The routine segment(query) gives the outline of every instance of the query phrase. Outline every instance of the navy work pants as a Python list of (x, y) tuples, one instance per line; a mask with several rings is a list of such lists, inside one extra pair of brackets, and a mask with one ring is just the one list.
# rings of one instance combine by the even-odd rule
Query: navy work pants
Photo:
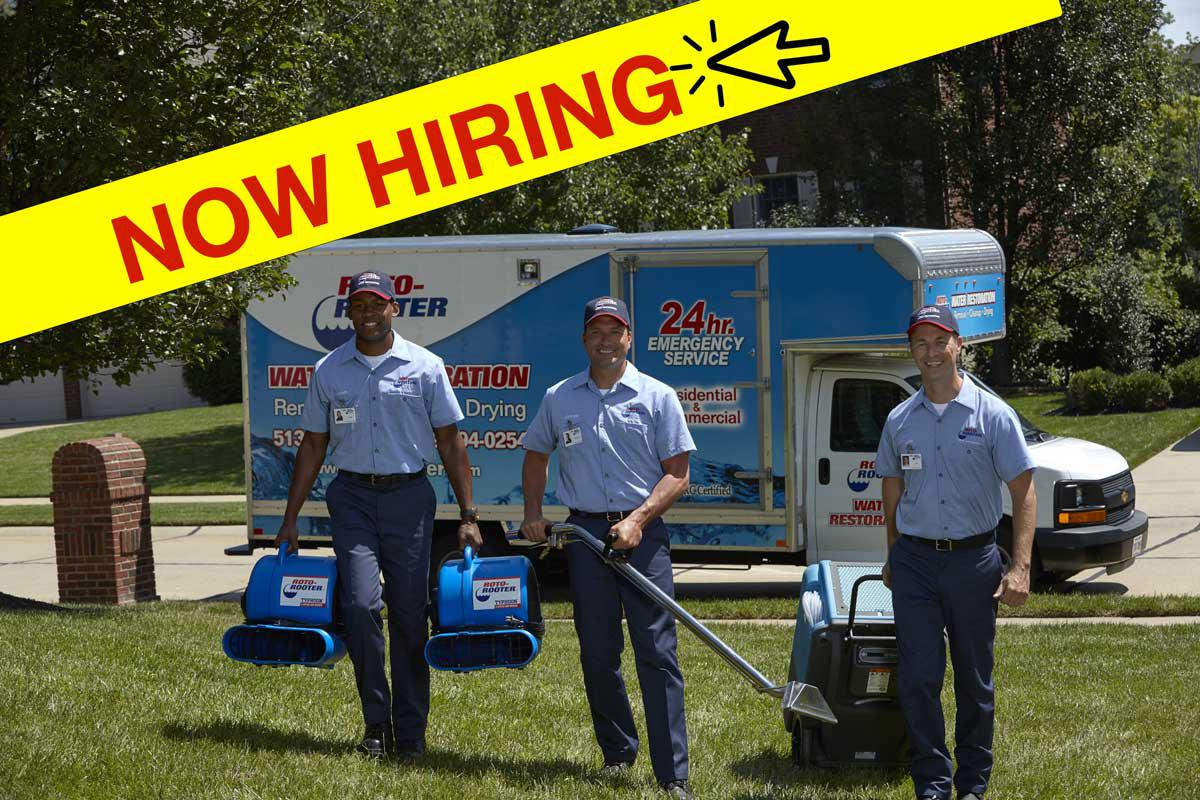
[[(581, 663), (595, 734), (606, 762), (633, 762), (638, 752), (639, 740), (621, 671), (621, 658), (624, 642), (621, 623), (622, 607), (626, 617), (642, 694), (653, 770), (659, 783), (688, 778), (687, 735), (684, 712), (684, 682), (677, 660), (675, 619), (601, 561), (597, 555), (579, 543), (567, 547), (575, 626), (580, 643)], [(630, 563), (668, 595), (674, 596), (668, 534), (665, 524), (658, 519), (644, 529), (642, 542), (631, 553)], [(581, 526), (603, 541), (612, 525), (608, 521), (571, 516), (568, 522)]]
[[(327, 503), (331, 516), (348, 652), (352, 663), (366, 725), (392, 725), (398, 742), (423, 742), (429, 708), (429, 672), (423, 653), (428, 634), (427, 615), (430, 549), (436, 503), (435, 491), (425, 477), (385, 487), (373, 487), (339, 474), (327, 489)], [(388, 632), (391, 642), (391, 691), (385, 669), (385, 642), (382, 623), (382, 604), (386, 600), (388, 608)]]
[[(911, 773), (917, 797), (950, 798), (952, 783), (959, 794), (984, 794), (993, 765), (992, 749), (994, 717), (993, 650), (997, 602), (992, 597), (1004, 573), (997, 545), (945, 552), (901, 537), (892, 549), (889, 558), (899, 658), (897, 690), (912, 746)], [(941, 695), (946, 666), (944, 633), (948, 635), (956, 698), (955, 755), (958, 770), (954, 773), (946, 744)]]

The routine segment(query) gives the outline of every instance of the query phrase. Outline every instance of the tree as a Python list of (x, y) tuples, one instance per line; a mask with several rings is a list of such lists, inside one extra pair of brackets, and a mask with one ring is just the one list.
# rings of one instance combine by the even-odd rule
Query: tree
[[(562, 232), (587, 222), (606, 222), (626, 230), (725, 227), (732, 203), (753, 190), (744, 183), (750, 156), (742, 132), (724, 138), (715, 125), (648, 145), (373, 230), (362, 236), (488, 233)], [(325, 114), (458, 74), (675, 7), (671, 0), (596, 0), (584, 4), (552, 0), (460, 0), (454, 3), (430, 3), (423, 0), (373, 0), (331, 5), (326, 13), (325, 29), (339, 31), (338, 57), (334, 69), (314, 92), (312, 114)]]
[[(19, 4), (14, 16), (0, 18), (0, 187), (0, 214), (8, 213), (301, 122), (314, 76), (321, 70), (326, 35), (313, 31), (304, 3), (293, 0), (147, 0), (88, 3), (44, 0)], [(210, 329), (234, 315), (253, 298), (289, 285), (282, 261), (245, 270), (0, 345), (0, 384), (61, 369), (76, 378), (107, 368), (120, 383), (147, 366), (164, 359), (204, 360)], [(42, 269), (48, 276), (44, 295), (27, 298), (30, 303), (63, 303), (65, 294), (85, 288), (64, 286), (54, 281), (54, 242), (47, 241), (45, 264), (5, 264), (5, 268)]]
[[(1062, 18), (944, 54), (935, 59), (944, 99), (940, 114), (952, 224), (968, 224), (990, 231), (1002, 246), (1008, 266), (1006, 297), (1014, 314), (1043, 284), (1063, 281), (1071, 271), (1095, 262), (1103, 254), (1122, 251), (1128, 243), (1139, 198), (1150, 178), (1150, 155), (1146, 144), (1156, 107), (1167, 97), (1169, 54), (1157, 31), (1165, 20), (1161, 0), (1065, 0)], [(1001, 385), (1013, 382), (1011, 349), (1029, 346), (1020, 327), (1010, 327), (1010, 337), (993, 345), (992, 379)]]

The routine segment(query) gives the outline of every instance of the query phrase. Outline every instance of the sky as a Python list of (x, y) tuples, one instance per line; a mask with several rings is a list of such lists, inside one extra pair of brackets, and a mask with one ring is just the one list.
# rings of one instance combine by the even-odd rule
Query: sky
[(1164, 4), (1167, 10), (1175, 17), (1175, 21), (1162, 29), (1163, 35), (1178, 44), (1186, 41), (1186, 33), (1191, 32), (1194, 38), (1200, 38), (1200, 0), (1164, 0)]

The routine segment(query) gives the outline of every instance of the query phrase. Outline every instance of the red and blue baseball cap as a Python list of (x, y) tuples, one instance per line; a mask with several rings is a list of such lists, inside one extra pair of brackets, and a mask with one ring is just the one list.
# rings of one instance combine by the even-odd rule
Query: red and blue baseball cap
[(395, 301), (393, 280), (384, 273), (373, 271), (364, 271), (356, 275), (351, 279), (349, 293), (350, 297), (360, 292), (369, 292), (389, 301)]
[(918, 325), (929, 324), (959, 336), (959, 331), (956, 319), (948, 307), (940, 305), (930, 305), (919, 308), (911, 315), (907, 331), (909, 335)]
[(630, 327), (629, 314), (625, 302), (619, 299), (607, 296), (601, 296), (590, 301), (585, 305), (584, 318), (584, 328), (595, 319), (602, 316), (610, 316), (619, 321), (627, 327)]

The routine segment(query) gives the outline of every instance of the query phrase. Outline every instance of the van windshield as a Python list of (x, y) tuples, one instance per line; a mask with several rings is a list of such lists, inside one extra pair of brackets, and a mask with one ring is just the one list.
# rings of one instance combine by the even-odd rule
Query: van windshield
[[(1049, 441), (1057, 437), (1055, 435), (1038, 428), (1019, 412), (1013, 409), (1022, 427), (1023, 434), (1027, 443), (1037, 443)], [(979, 388), (998, 398), (1001, 397), (978, 377), (971, 373), (965, 373), (974, 381)], [(906, 379), (916, 390), (921, 388), (921, 377), (919, 373)]]

